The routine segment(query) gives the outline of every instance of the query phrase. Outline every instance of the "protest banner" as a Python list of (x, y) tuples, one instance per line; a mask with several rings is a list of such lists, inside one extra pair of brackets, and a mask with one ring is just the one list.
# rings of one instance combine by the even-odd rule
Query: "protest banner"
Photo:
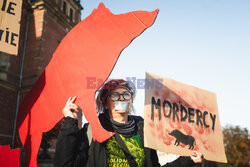
[(21, 18), (22, 0), (0, 0), (0, 51), (10, 54), (15, 55), (17, 55), (18, 51), (19, 38), (20, 22)]
[(42, 133), (51, 130), (63, 117), (62, 110), (68, 98), (73, 96), (77, 96), (76, 104), (82, 108), (85, 116), (91, 127), (93, 139), (102, 142), (111, 137), (114, 134), (105, 130), (101, 125), (97, 116), (95, 100), (95, 92), (104, 83), (99, 83), (95, 89), (89, 89), (87, 83), (89, 77), (94, 77), (103, 82), (107, 79), (115, 65), (122, 50), (129, 45), (132, 40), (138, 36), (154, 23), (158, 10), (150, 12), (146, 11), (135, 11), (123, 14), (115, 15), (101, 3), (97, 9), (94, 9), (91, 15), (76, 25), (64, 38), (57, 48), (49, 64), (37, 82), (31, 90), (26, 96), (21, 104), (18, 116), (18, 123), (20, 138), (25, 147), (26, 155), (26, 160), (27, 166), (36, 167), (36, 159), (42, 136)]
[[(191, 156), (193, 149), (203, 154), (205, 159), (220, 162), (227, 162), (224, 147), (221, 127), (220, 124), (215, 93), (210, 92), (191, 86), (169, 79), (160, 77), (153, 74), (146, 73), (145, 91), (144, 126), (144, 138), (145, 146), (164, 152), (187, 156)], [(161, 81), (162, 86), (158, 89), (155, 88), (154, 81)]]

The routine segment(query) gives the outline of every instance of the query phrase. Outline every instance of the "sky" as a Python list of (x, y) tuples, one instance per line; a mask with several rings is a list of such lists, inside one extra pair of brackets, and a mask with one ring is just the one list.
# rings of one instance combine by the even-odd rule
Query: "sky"
[[(115, 67), (109, 78), (118, 78), (135, 77), (139, 79), (145, 79), (145, 72), (149, 72), (167, 78), (216, 93), (220, 120), (222, 126), (231, 125), (238, 125), (244, 128), (250, 129), (250, 107), (248, 107), (250, 91), (250, 0), (146, 0), (80, 0), (84, 10), (82, 10), (82, 19), (86, 18), (92, 11), (101, 2), (115, 14), (119, 14), (137, 10), (152, 11), (159, 8), (159, 13), (154, 24), (133, 41), (121, 54)], [(137, 115), (143, 116), (144, 112), (144, 89), (138, 89), (134, 105)]]

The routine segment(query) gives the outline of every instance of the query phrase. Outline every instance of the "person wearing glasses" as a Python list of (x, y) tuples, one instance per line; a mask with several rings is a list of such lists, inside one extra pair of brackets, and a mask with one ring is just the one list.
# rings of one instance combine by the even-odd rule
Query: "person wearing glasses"
[[(74, 102), (77, 97), (69, 98), (62, 112), (65, 116), (61, 131), (58, 137), (54, 162), (55, 167), (114, 167), (156, 167), (160, 166), (156, 151), (152, 149), (144, 147), (143, 140), (143, 117), (132, 115), (133, 107), (133, 102), (135, 95), (135, 88), (133, 84), (124, 80), (111, 80), (102, 86), (96, 99), (97, 109), (101, 125), (108, 131), (115, 132), (115, 135), (102, 143), (92, 140), (91, 129), (90, 124), (85, 124), (83, 128), (80, 128), (81, 122), (81, 109)], [(182, 167), (190, 167), (194, 165), (194, 161), (189, 157), (181, 157), (176, 160), (163, 166), (168, 167), (175, 166)]]

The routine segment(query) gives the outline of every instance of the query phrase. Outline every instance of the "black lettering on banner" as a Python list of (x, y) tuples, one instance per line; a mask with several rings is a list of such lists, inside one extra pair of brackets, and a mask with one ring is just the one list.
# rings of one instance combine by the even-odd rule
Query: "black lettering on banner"
[[(17, 4), (13, 2), (9, 2), (8, 7), (6, 12), (10, 14), (15, 15), (13, 6), (17, 6)], [(7, 0), (3, 0), (3, 1), (2, 5), (1, 10), (4, 11), (6, 10), (7, 2)]]
[(9, 42), (8, 38), (9, 40), (9, 32), (7, 27), (6, 30), (5, 42), (8, 43)]
[(5, 11), (7, 0), (3, 0), (3, 2), (1, 10), (4, 11)]
[[(181, 114), (181, 122), (185, 121), (187, 118), (187, 110), (182, 104), (180, 108)], [(185, 112), (185, 116), (184, 114)]]
[(215, 123), (216, 117), (215, 113), (214, 116), (211, 112), (210, 115), (210, 116), (212, 120), (212, 129), (214, 132), (214, 130)]
[(0, 29), (0, 41), (2, 41), (8, 44), (15, 46), (17, 45), (15, 41), (17, 41), (18, 34), (14, 33), (9, 31), (9, 27), (8, 29), (7, 27), (5, 32), (4, 30)]
[[(196, 109), (196, 123), (198, 127), (200, 123), (201, 127), (203, 127), (203, 124), (201, 119), (202, 117), (202, 112), (200, 110)], [(204, 122), (204, 118), (203, 116), (203, 120)], [(205, 121), (204, 124), (205, 126)]]
[(11, 7), (14, 5), (16, 6), (17, 4), (13, 2), (10, 2), (7, 10), (7, 13), (14, 15), (16, 14), (11, 11), (14, 11), (14, 8)]
[(14, 37), (18, 37), (18, 34), (14, 33), (12, 33), (11, 36), (11, 43), (10, 44), (14, 46), (16, 46), (16, 43), (14, 43), (14, 39), (15, 41)]
[(173, 121), (175, 121), (175, 117), (176, 117), (178, 122), (179, 122), (179, 118), (178, 114), (179, 110), (178, 105), (175, 103), (173, 103)]
[(157, 104), (154, 97), (152, 97), (152, 101), (151, 99), (152, 103), (151, 112), (151, 120), (155, 121), (154, 120), (154, 108), (158, 109), (158, 116), (160, 121), (161, 119), (161, 100), (159, 99), (157, 100)]
[[(170, 102), (166, 100), (164, 100), (163, 105), (163, 112), (165, 117), (170, 118), (172, 110), (172, 106)], [(166, 103), (168, 106), (169, 110), (168, 114), (166, 114), (165, 107)]]
[(4, 30), (0, 30), (0, 42), (2, 39), (2, 37)]
[(193, 123), (194, 121), (194, 119), (193, 121), (191, 117), (194, 116), (194, 109), (192, 108), (188, 108), (188, 121), (189, 123)]
[[(164, 100), (162, 104), (164, 118), (172, 119), (174, 121), (182, 121), (180, 122), (188, 121), (188, 123), (197, 123), (195, 124), (199, 127), (206, 128), (212, 128), (213, 132), (215, 128), (216, 116), (216, 115), (207, 111), (205, 111), (203, 112), (198, 109), (195, 109), (191, 107), (187, 108), (183, 105), (180, 102), (179, 106), (176, 102), (171, 103), (170, 101), (166, 100)], [(151, 120), (153, 120), (154, 122), (155, 116), (155, 112), (158, 112), (158, 115), (160, 121), (162, 119), (161, 112), (161, 99), (157, 99), (157, 102), (155, 98), (156, 97), (152, 97), (151, 102), (152, 102), (151, 111)], [(180, 115), (179, 113), (180, 111)]]
[(206, 111), (204, 111), (203, 116), (203, 121), (205, 128), (208, 128), (210, 126), (206, 124), (206, 115), (209, 113)]

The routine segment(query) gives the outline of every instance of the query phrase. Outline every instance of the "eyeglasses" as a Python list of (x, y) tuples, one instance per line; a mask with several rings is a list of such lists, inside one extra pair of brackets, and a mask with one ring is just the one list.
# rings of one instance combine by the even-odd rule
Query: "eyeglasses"
[(132, 94), (129, 92), (128, 91), (121, 93), (121, 94), (117, 92), (114, 92), (109, 95), (109, 96), (112, 101), (116, 101), (120, 100), (120, 96), (122, 95), (123, 99), (126, 100), (130, 100), (132, 98)]

